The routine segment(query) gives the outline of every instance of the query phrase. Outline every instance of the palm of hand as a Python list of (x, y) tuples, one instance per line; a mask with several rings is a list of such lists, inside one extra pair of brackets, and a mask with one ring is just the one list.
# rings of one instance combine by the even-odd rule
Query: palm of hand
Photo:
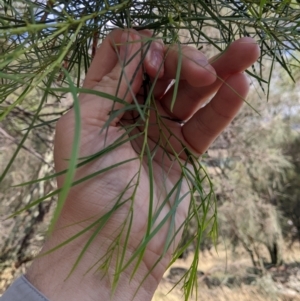
[[(145, 235), (149, 219), (149, 208), (150, 182), (147, 155), (141, 160), (137, 152), (138, 144), (134, 148), (130, 142), (125, 142), (124, 144), (79, 169), (76, 178), (82, 178), (111, 166), (115, 167), (73, 188), (70, 193), (66, 202), (63, 213), (70, 224), (81, 222), (82, 228), (86, 227), (96, 220), (108, 213), (115, 206), (121, 202), (125, 201), (109, 220), (97, 238), (103, 244), (104, 239), (107, 248), (112, 247), (113, 242), (120, 233), (123, 225), (125, 225), (121, 241), (124, 245), (125, 234), (127, 234), (129, 222), (132, 214), (132, 222), (129, 239), (127, 243), (128, 253), (127, 260), (142, 241)], [(150, 232), (152, 232), (170, 211), (176, 189), (171, 198), (166, 199), (167, 195), (176, 184), (181, 176), (180, 168), (170, 168), (170, 161), (164, 165), (157, 157), (152, 162), (154, 189), (152, 203), (153, 208), (152, 217), (155, 215), (155, 211), (159, 209), (160, 213)], [(108, 145), (112, 145), (119, 137), (124, 135), (124, 131), (117, 127), (111, 127), (99, 136), (99, 126), (85, 124), (82, 129), (82, 147), (81, 156), (83, 157), (97, 153), (103, 149), (104, 142)], [(150, 269), (162, 254), (164, 249), (169, 230), (169, 223), (165, 221), (164, 225), (148, 245), (144, 259), (145, 266)], [(176, 210), (175, 231), (185, 220), (188, 208), (188, 197), (184, 197)], [(170, 259), (172, 252), (179, 241), (180, 235), (177, 235), (175, 242), (167, 253), (156, 272), (161, 274), (164, 270)], [(63, 153), (66, 149), (60, 148), (56, 150), (55, 156), (61, 158), (66, 157)], [(68, 145), (66, 154), (72, 146), (72, 138), (68, 142), (63, 134), (64, 145)], [(181, 194), (185, 194), (189, 190), (185, 181), (181, 186)], [(63, 169), (61, 160), (57, 165), (59, 170)], [(57, 135), (57, 143), (61, 145), (58, 141), (61, 136)], [(157, 152), (162, 153), (162, 150)]]

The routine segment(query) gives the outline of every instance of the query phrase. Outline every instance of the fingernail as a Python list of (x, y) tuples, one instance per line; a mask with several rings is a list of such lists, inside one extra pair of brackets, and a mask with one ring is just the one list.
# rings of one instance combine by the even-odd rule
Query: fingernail
[(127, 31), (123, 33), (121, 37), (120, 53), (120, 58), (122, 61), (126, 61), (126, 58), (128, 58), (131, 51), (133, 45), (132, 44), (132, 39), (129, 31)]
[(148, 60), (150, 65), (156, 70), (161, 70), (163, 63), (164, 47), (162, 43), (158, 41), (152, 41), (152, 42), (150, 46), (149, 56), (147, 53), (147, 60)]
[(210, 65), (208, 61), (203, 59), (195, 59), (194, 62), (197, 66), (200, 66), (205, 68)]
[(151, 60), (150, 62), (153, 67), (158, 70), (160, 69), (163, 63), (163, 60), (162, 51), (161, 51), (157, 49), (153, 49), (155, 50), (151, 50)]

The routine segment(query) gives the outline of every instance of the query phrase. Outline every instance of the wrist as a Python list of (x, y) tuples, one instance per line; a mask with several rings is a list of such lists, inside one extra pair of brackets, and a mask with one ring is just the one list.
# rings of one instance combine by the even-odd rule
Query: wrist
[[(110, 262), (109, 267), (106, 273), (98, 268), (100, 264), (97, 261), (104, 256), (110, 242), (103, 239), (96, 239), (91, 245), (71, 274), (70, 273), (80, 253), (93, 232), (92, 229), (90, 233), (86, 233), (62, 247), (46, 255), (42, 255), (34, 260), (26, 276), (29, 281), (42, 293), (51, 301), (79, 300), (92, 301), (101, 299), (106, 300), (120, 301), (135, 300), (151, 301), (160, 279), (156, 277), (162, 273), (151, 274), (143, 262), (141, 264), (134, 277), (131, 279), (130, 267), (121, 274), (116, 289), (112, 296), (112, 284), (114, 272), (114, 259)], [(66, 227), (60, 227), (60, 230), (55, 230), (53, 234), (48, 239), (42, 251), (42, 254), (48, 252), (83, 229), (77, 225)], [(142, 286), (141, 282), (146, 277)]]

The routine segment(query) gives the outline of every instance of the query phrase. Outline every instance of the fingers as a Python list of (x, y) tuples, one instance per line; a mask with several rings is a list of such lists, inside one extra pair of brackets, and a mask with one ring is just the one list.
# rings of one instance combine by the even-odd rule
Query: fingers
[[(121, 30), (114, 30), (103, 42), (98, 50), (86, 76), (83, 86), (85, 88), (96, 90), (117, 97), (121, 100), (130, 103), (138, 92), (142, 84), (143, 76), (143, 70), (151, 76), (161, 77), (164, 72), (163, 55), (164, 47), (162, 41), (152, 38), (150, 31), (145, 31), (139, 32), (132, 30), (125, 31)], [(86, 110), (82, 110), (85, 114), (89, 115), (90, 119), (99, 119), (105, 120), (112, 109), (117, 110), (123, 106), (121, 103), (115, 103), (110, 99), (100, 98), (93, 95), (84, 94), (80, 96), (80, 100)], [(121, 113), (113, 122), (112, 125), (118, 122), (122, 115)]]
[[(174, 90), (170, 89), (166, 95), (161, 99), (162, 105), (169, 114), (173, 117), (182, 120), (187, 120), (200, 108), (206, 100), (217, 91), (224, 81), (231, 75), (243, 71), (253, 64), (259, 58), (259, 48), (256, 42), (250, 38), (243, 38), (237, 41), (236, 41), (221, 55), (209, 61), (217, 73), (218, 79), (211, 84), (199, 88), (192, 85), (187, 81), (180, 82), (175, 104), (172, 112), (170, 111)], [(201, 82), (201, 79), (195, 76), (195, 82), (197, 79)]]
[(149, 30), (144, 30), (137, 33), (141, 36), (141, 40), (143, 44), (143, 50), (146, 54), (144, 61), (143, 60), (145, 70), (150, 77), (153, 78), (160, 78), (163, 76), (165, 68), (164, 67), (164, 44), (162, 40), (155, 37), (153, 37), (153, 32)]
[[(258, 58), (260, 54), (260, 50), (258, 45), (255, 40), (249, 37), (244, 37), (232, 43), (226, 51), (222, 54), (212, 58), (209, 60), (216, 70), (219, 78), (223, 79), (228, 77), (231, 73), (232, 74), (243, 71), (253, 64)], [(216, 87), (210, 87), (209, 90), (214, 90), (222, 84), (221, 79), (215, 83)]]
[[(124, 31), (116, 30), (104, 40), (103, 44), (99, 49), (89, 70), (83, 87), (93, 89), (112, 96), (115, 96), (122, 101), (129, 103), (131, 102), (140, 88), (142, 81), (141, 48), (141, 41), (140, 36), (133, 31)], [(80, 95), (82, 118), (87, 117), (91, 120), (99, 120), (106, 121), (112, 109), (116, 110), (122, 107), (123, 104), (104, 97), (100, 97), (89, 94)], [(121, 116), (119, 116), (114, 120), (115, 124)]]
[(165, 47), (164, 72), (163, 76), (160, 79), (156, 84), (154, 91), (154, 96), (159, 99), (165, 92), (167, 88), (170, 84), (172, 80), (176, 78), (178, 69), (180, 72), (179, 80), (187, 82), (186, 83), (193, 87), (201, 87), (212, 84), (216, 79), (216, 73), (214, 69), (210, 64), (207, 58), (201, 52), (196, 49), (192, 47), (186, 46), (175, 45), (171, 47)]
[(180, 69), (180, 79), (186, 81), (190, 85), (196, 87), (200, 87), (208, 85), (213, 83), (216, 79), (216, 74), (214, 68), (210, 64), (204, 54), (192, 47), (176, 45), (166, 49), (165, 68), (164, 78), (169, 79), (174, 79), (176, 75), (179, 66)]
[(241, 107), (249, 89), (249, 84), (246, 75), (238, 73), (229, 77), (219, 90), (211, 102), (207, 104), (204, 108), (198, 111), (182, 128), (182, 135), (188, 146), (197, 154), (203, 154), (210, 145), (232, 120), (236, 115)]
[[(99, 83), (106, 74), (110, 73), (119, 60), (117, 53), (120, 47), (122, 36), (124, 32), (123, 30), (113, 30), (106, 38), (98, 49), (95, 58), (94, 58), (85, 78), (83, 85), (84, 88), (92, 88)], [(164, 46), (162, 40), (154, 38), (152, 38), (152, 32), (148, 30), (144, 30), (140, 32), (135, 31), (131, 29), (131, 33), (135, 34), (135, 40), (140, 42), (144, 44), (143, 49), (146, 53), (147, 52), (145, 57), (144, 62), (146, 70), (150, 77), (161, 77), (164, 72), (164, 66), (163, 62), (164, 58)], [(159, 72), (159, 75), (156, 73)]]

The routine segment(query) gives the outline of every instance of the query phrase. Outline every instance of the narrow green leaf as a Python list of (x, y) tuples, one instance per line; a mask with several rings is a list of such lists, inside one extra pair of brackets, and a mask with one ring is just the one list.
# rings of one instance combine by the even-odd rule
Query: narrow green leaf
[(80, 109), (79, 100), (77, 94), (76, 88), (68, 72), (64, 69), (65, 74), (70, 86), (70, 90), (73, 98), (73, 105), (75, 121), (74, 136), (70, 160), (68, 165), (68, 169), (65, 176), (63, 185), (59, 193), (59, 195), (56, 208), (53, 215), (49, 230), (51, 233), (54, 229), (54, 227), (60, 215), (69, 192), (72, 186), (73, 179), (75, 175), (77, 162), (78, 160), (80, 148), (81, 123)]

